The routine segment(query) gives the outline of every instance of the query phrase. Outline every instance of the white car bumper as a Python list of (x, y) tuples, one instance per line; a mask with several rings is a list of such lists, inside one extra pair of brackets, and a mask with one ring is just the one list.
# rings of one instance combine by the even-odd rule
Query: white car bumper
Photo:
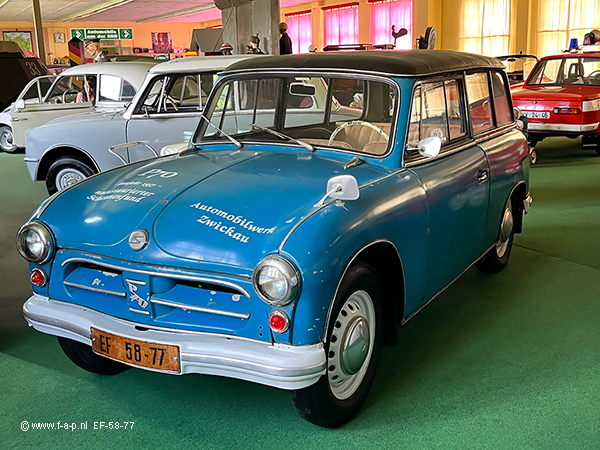
[(579, 125), (568, 124), (554, 123), (531, 123), (531, 121), (528, 125), (528, 131), (556, 132), (586, 133), (597, 129), (600, 123), (595, 123)]
[(91, 346), (90, 328), (93, 327), (126, 338), (169, 345), (177, 345), (180, 349), (181, 374), (196, 373), (222, 376), (240, 379), (288, 390), (300, 389), (314, 384), (326, 371), (326, 361), (323, 345), (296, 346), (266, 343), (254, 340), (232, 336), (162, 328), (150, 328), (100, 313), (85, 307), (52, 300), (42, 296), (35, 294), (23, 305), (24, 316), (28, 323), (38, 331), (75, 340)]

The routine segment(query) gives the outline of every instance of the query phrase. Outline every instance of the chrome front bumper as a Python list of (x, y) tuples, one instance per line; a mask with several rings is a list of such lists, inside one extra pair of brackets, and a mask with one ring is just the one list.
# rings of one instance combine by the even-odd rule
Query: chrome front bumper
[(191, 373), (217, 375), (245, 380), (287, 390), (300, 389), (314, 384), (326, 372), (326, 361), (323, 345), (296, 346), (266, 343), (254, 340), (232, 336), (162, 328), (152, 328), (109, 316), (81, 306), (52, 300), (46, 297), (35, 294), (23, 305), (23, 314), (29, 325), (41, 332), (75, 340), (91, 346), (90, 328), (93, 327), (126, 338), (177, 346), (180, 348), (181, 374)]

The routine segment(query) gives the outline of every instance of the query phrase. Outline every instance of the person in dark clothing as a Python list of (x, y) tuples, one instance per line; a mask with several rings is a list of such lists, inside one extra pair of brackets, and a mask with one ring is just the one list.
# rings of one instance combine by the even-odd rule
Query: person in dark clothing
[(280, 55), (291, 54), (293, 53), (292, 48), (292, 41), (287, 32), (288, 26), (286, 22), (281, 22), (279, 25), (279, 29), (281, 36), (279, 41), (280, 45)]

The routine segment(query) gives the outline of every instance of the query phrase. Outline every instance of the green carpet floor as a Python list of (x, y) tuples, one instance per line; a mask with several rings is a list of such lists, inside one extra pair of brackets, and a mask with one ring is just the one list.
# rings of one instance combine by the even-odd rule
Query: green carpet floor
[[(580, 148), (580, 140), (554, 139), (540, 143), (538, 163), (531, 170), (532, 210), (526, 218), (524, 233), (517, 237), (509, 267), (498, 275), (483, 275), (473, 268), (399, 332), (399, 347), (385, 348), (372, 392), (358, 418), (338, 430), (321, 429), (299, 419), (285, 391), (230, 379), (193, 375), (177, 377), (132, 369), (112, 378), (90, 374), (73, 365), (62, 353), (55, 338), (27, 328), (19, 309), (30, 294), (27, 266), (14, 249), (14, 234), (45, 195), (44, 184), (31, 182), (21, 155), (0, 154), (0, 448), (53, 448), (350, 449), (600, 449), (600, 227), (600, 157)], [(21, 422), (87, 423), (87, 430), (21, 430)], [(101, 422), (134, 422), (133, 429), (93, 429)]]

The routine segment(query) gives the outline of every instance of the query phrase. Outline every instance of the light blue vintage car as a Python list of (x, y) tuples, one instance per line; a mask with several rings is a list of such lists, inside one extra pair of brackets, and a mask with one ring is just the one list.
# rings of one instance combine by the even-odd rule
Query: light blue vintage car
[(46, 200), (17, 234), (17, 248), (30, 265), (34, 294), (24, 305), (24, 317), (36, 330), (57, 336), (66, 355), (78, 366), (95, 373), (116, 374), (130, 366), (175, 374), (201, 373), (237, 378), (292, 391), (292, 401), (302, 417), (318, 425), (336, 428), (349, 420), (358, 412), (372, 384), (383, 345), (396, 345), (398, 325), (404, 325), (473, 264), (485, 272), (498, 272), (508, 264), (514, 234), (522, 231), (523, 217), (531, 205), (528, 183), (529, 163), (527, 143), (516, 125), (504, 67), (497, 59), (446, 51), (377, 51), (254, 58), (231, 65), (216, 82), (193, 140), (194, 146), (177, 154), (110, 170), (70, 187)]

